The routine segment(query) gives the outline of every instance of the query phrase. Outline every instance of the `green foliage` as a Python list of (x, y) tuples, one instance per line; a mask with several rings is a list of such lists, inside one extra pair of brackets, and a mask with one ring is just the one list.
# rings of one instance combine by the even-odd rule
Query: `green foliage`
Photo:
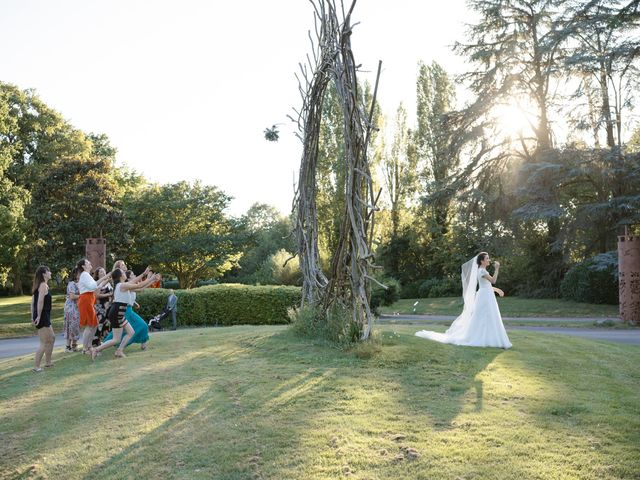
[(299, 257), (292, 257), (292, 254), (283, 249), (280, 249), (265, 260), (253, 277), (256, 283), (264, 284), (285, 285), (295, 285), (300, 286), (302, 282), (302, 277), (299, 265)]
[(423, 238), (415, 229), (409, 228), (405, 228), (396, 236), (391, 238), (386, 242), (381, 245), (378, 251), (378, 256), (386, 274), (399, 280), (403, 287), (424, 277), (429, 266), (426, 246), (423, 242)]
[[(31, 269), (32, 265), (27, 265), (29, 259), (33, 262), (38, 260), (38, 249), (46, 246), (50, 232), (47, 225), (40, 225), (41, 215), (46, 209), (51, 216), (47, 189), (55, 190), (60, 187), (55, 178), (49, 178), (51, 168), (57, 168), (70, 159), (80, 162), (92, 160), (92, 140), (80, 131), (74, 128), (58, 113), (42, 102), (32, 90), (22, 90), (13, 85), (0, 82), (0, 172), (2, 179), (0, 190), (0, 219), (2, 229), (11, 229), (2, 233), (2, 255), (9, 254), (10, 260), (0, 258), (0, 268), (6, 280), (7, 270), (11, 270), (10, 280), (16, 293), (20, 293), (26, 271)], [(66, 192), (73, 192), (75, 197), (80, 197), (84, 192), (76, 192), (71, 188)], [(73, 262), (80, 255), (76, 253), (68, 262)], [(37, 191), (45, 195), (33, 195)]]
[(277, 142), (279, 139), (279, 133), (277, 125), (273, 125), (271, 128), (267, 127), (264, 131), (264, 136), (267, 141), (273, 142)]
[(164, 272), (177, 277), (181, 288), (192, 288), (199, 279), (217, 279), (235, 264), (239, 257), (238, 240), (231, 221), (223, 213), (231, 199), (217, 188), (196, 183), (178, 182), (180, 183), (150, 186), (138, 194), (127, 199), (126, 210), (133, 225), (132, 234), (136, 238), (135, 249), (143, 263), (152, 265), (157, 271)]
[[(417, 126), (413, 134), (414, 147), (422, 173), (419, 177), (421, 181), (420, 190), (423, 200), (417, 212), (421, 220), (420, 224), (436, 242), (441, 242), (448, 230), (451, 219), (451, 204), (453, 195), (452, 191), (444, 193), (443, 188), (460, 163), (460, 147), (455, 144), (452, 128), (447, 124), (448, 116), (455, 107), (455, 87), (449, 75), (438, 63), (434, 62), (428, 66), (420, 62), (417, 82)], [(435, 273), (439, 275), (444, 273), (437, 264)]]
[[(585, 302), (597, 304), (610, 304), (614, 305), (618, 303), (619, 299), (617, 276), (617, 262), (614, 264), (603, 257), (595, 257), (576, 265), (569, 270), (565, 276), (561, 284), (561, 292), (562, 298), (579, 302)], [(611, 257), (617, 252), (613, 252), (607, 257)]]
[(113, 170), (112, 160), (86, 160), (69, 159), (51, 165), (38, 175), (38, 180), (32, 189), (32, 201), (28, 216), (31, 223), (37, 226), (36, 232), (41, 241), (34, 250), (32, 257), (36, 263), (44, 263), (64, 277), (78, 260), (84, 256), (85, 238), (104, 236), (111, 252), (127, 252), (130, 240), (126, 233), (128, 229), (128, 223), (121, 208), (122, 202), (120, 188), (112, 174)]
[(256, 203), (236, 222), (234, 229), (239, 240), (239, 248), (243, 253), (237, 264), (224, 275), (222, 281), (230, 283), (267, 284), (278, 283), (291, 284), (298, 284), (298, 280), (291, 278), (282, 279), (290, 273), (295, 277), (295, 272), (288, 272), (292, 267), (297, 264), (297, 260), (290, 262), (285, 270), (281, 267), (286, 258), (280, 262), (275, 256), (281, 257), (280, 251), (293, 252), (295, 248), (291, 222), (290, 218), (282, 216), (277, 209), (269, 205)]
[(420, 297), (419, 290), (422, 281), (414, 281), (401, 285), (400, 298), (405, 299), (414, 299)]
[[(250, 324), (260, 325), (288, 323), (287, 310), (301, 303), (301, 292), (299, 287), (279, 286), (256, 286), (225, 284), (220, 284), (185, 290), (175, 290), (178, 299), (177, 308), (177, 321), (179, 326), (216, 326)], [(147, 320), (160, 313), (166, 304), (170, 291), (166, 289), (146, 289), (138, 295), (137, 301), (140, 305), (140, 315)]]
[[(340, 100), (335, 90), (335, 86), (332, 81), (326, 89), (322, 111), (322, 120), (318, 145), (318, 160), (316, 174), (316, 204), (320, 250), (322, 256), (330, 257), (336, 248), (344, 213), (345, 178), (344, 157), (345, 153), (344, 126), (344, 116)], [(363, 96), (362, 104), (366, 106), (367, 112), (371, 108), (372, 96), (371, 86), (366, 82), (358, 91)], [(381, 114), (379, 106), (375, 105), (373, 109), (373, 124), (377, 125), (380, 120)], [(370, 141), (371, 146), (376, 146), (378, 133), (373, 129)], [(374, 152), (373, 164), (379, 156)]]
[(4, 177), (2, 171), (0, 181), (0, 285), (6, 284), (11, 268), (19, 268), (19, 262), (25, 260), (27, 248), (26, 241), (27, 224), (24, 213), (29, 203), (30, 196), (28, 191), (21, 187), (17, 186)]
[(401, 288), (399, 280), (389, 277), (384, 277), (378, 280), (378, 281), (387, 287), (386, 289), (382, 287), (374, 282), (372, 282), (370, 303), (370, 307), (374, 310), (377, 311), (380, 306), (388, 306), (396, 302), (400, 297)]
[(443, 278), (431, 278), (424, 281), (419, 288), (419, 294), (420, 298), (435, 298), (446, 297), (461, 296), (462, 293), (461, 288), (461, 282), (459, 278), (458, 279), (450, 277), (445, 277)]
[(291, 308), (288, 313), (289, 318), (292, 324), (292, 329), (296, 335), (309, 338), (325, 340), (334, 344), (345, 346), (358, 342), (362, 334), (360, 325), (356, 324), (353, 320), (353, 315), (351, 309), (339, 305), (335, 305), (330, 308), (328, 312), (323, 313), (317, 307), (306, 305), (304, 307), (298, 308)]
[(392, 238), (397, 236), (400, 228), (402, 219), (406, 216), (408, 201), (415, 196), (415, 189), (417, 182), (417, 175), (416, 168), (418, 160), (410, 143), (410, 134), (407, 124), (407, 111), (401, 103), (396, 112), (394, 136), (390, 151), (383, 154), (382, 161), (383, 178), (386, 188), (390, 209), (390, 215), (392, 230)]

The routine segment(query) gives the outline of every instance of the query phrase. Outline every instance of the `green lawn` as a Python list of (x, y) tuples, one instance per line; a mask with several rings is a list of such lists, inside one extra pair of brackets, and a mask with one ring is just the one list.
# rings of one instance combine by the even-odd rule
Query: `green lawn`
[[(18, 296), (16, 297), (0, 297), (0, 338), (27, 336), (36, 335), (36, 330), (31, 323), (30, 310), (31, 296)], [(52, 305), (52, 322), (55, 333), (59, 333), (63, 327), (65, 295), (54, 295)]]
[[(619, 317), (619, 307), (615, 305), (601, 305), (581, 303), (555, 299), (530, 299), (515, 297), (498, 298), (499, 307), (503, 316), (513, 317)], [(382, 307), (380, 313), (389, 314), (397, 313), (404, 314), (447, 315), (456, 316), (460, 314), (463, 304), (462, 297), (448, 297), (446, 298), (402, 299), (390, 306)], [(416, 300), (418, 304), (414, 307)]]
[(0, 475), (4, 478), (98, 479), (129, 478), (226, 479), (595, 479), (628, 479), (640, 476), (640, 348), (523, 331), (509, 332), (514, 348), (507, 351), (443, 345), (414, 337), (415, 326), (380, 327), (376, 343), (349, 352), (297, 338), (282, 326), (187, 329), (154, 335), (146, 352), (131, 348), (127, 359), (114, 359), (109, 351), (92, 364), (86, 355), (55, 353), (55, 367), (40, 374), (31, 373), (32, 356), (0, 361)]

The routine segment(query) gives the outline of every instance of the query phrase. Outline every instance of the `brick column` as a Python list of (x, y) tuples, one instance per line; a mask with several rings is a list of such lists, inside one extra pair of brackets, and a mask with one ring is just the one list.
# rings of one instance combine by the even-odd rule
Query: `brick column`
[(640, 236), (630, 235), (626, 229), (624, 235), (618, 237), (619, 281), (619, 292), (620, 314), (621, 318), (625, 323), (640, 324)]
[(106, 239), (102, 238), (86, 238), (86, 258), (91, 262), (93, 267), (93, 271), (100, 267), (107, 269), (106, 268)]

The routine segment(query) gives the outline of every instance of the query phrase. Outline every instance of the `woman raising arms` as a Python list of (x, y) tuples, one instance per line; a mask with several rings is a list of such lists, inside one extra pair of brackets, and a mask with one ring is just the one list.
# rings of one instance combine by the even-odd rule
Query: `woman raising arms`
[(84, 327), (83, 336), (83, 353), (87, 353), (91, 347), (92, 343), (98, 324), (98, 322), (94, 306), (96, 302), (96, 294), (98, 294), (101, 287), (105, 285), (110, 279), (110, 274), (107, 274), (96, 282), (91, 275), (92, 265), (88, 259), (84, 258), (77, 263), (76, 267), (80, 273), (78, 284), (79, 293), (78, 304), (78, 308), (80, 316), (80, 328)]
[[(112, 338), (96, 348), (91, 349), (92, 359), (95, 359), (99, 352), (113, 345), (119, 345), (115, 353), (115, 357), (125, 357), (123, 350), (135, 333), (134, 329), (125, 318), (126, 309), (131, 302), (132, 305), (132, 292), (143, 289), (160, 278), (160, 275), (151, 275), (145, 281), (138, 283), (134, 283), (126, 280), (125, 273), (118, 268), (111, 273), (114, 283), (114, 293), (113, 302), (109, 310), (109, 319), (112, 329)], [(122, 339), (123, 329), (126, 331), (126, 335)]]

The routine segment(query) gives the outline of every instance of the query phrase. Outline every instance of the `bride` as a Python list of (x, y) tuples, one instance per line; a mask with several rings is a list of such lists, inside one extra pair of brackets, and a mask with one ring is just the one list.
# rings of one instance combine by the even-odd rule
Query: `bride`
[[(504, 293), (500, 289), (492, 287), (498, 276), (500, 264), (495, 262), (494, 276), (490, 275), (486, 269), (490, 264), (489, 253), (482, 252), (462, 266), (462, 279), (464, 306), (461, 314), (444, 334), (436, 332), (423, 330), (415, 333), (416, 336), (437, 341), (443, 343), (468, 346), (509, 348), (512, 346), (506, 333), (495, 296), (494, 291), (502, 297)], [(476, 288), (479, 283), (479, 288), (476, 294)]]

